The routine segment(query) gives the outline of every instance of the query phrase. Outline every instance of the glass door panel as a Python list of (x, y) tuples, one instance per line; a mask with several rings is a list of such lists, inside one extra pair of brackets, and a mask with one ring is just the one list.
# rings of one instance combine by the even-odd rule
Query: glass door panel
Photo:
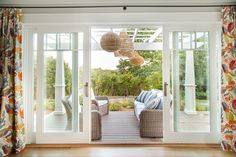
[(209, 61), (208, 38), (208, 32), (173, 32), (172, 35), (173, 44), (171, 52), (172, 61), (173, 87), (173, 114), (174, 112), (173, 126), (175, 132), (210, 132), (210, 119), (209, 86)]
[(89, 45), (89, 40), (84, 35), (89, 33), (88, 28), (84, 28), (80, 31), (78, 28), (74, 28), (68, 32), (63, 31), (65, 28), (53, 30), (48, 27), (43, 27), (41, 32), (37, 32), (37, 36), (32, 43), (36, 43), (37, 54), (35, 55), (37, 64), (34, 64), (36, 70), (34, 71), (36, 74), (34, 78), (35, 82), (35, 88), (34, 92), (37, 98), (36, 105), (36, 117), (35, 115), (36, 122), (34, 122), (36, 133), (36, 143), (86, 143), (89, 139), (89, 106), (89, 66)]
[[(82, 125), (80, 125), (80, 118), (82, 114), (82, 104), (79, 99), (83, 92), (83, 88), (79, 89), (79, 80), (80, 71), (79, 69), (83, 68), (83, 63), (78, 62), (80, 57), (84, 58), (83, 57), (82, 52), (82, 47), (79, 47), (79, 42), (82, 42), (82, 40), (78, 40), (78, 33), (45, 33), (44, 36), (44, 79), (44, 116), (44, 132), (60, 132), (77, 131), (82, 130)], [(80, 78), (84, 78), (81, 75)]]
[(179, 26), (166, 27), (164, 30), (163, 70), (164, 92), (164, 128), (163, 132), (164, 136), (164, 142), (171, 143), (218, 143), (220, 130), (219, 123), (219, 101), (218, 97), (220, 92), (218, 87), (219, 81), (218, 79), (220, 74), (217, 69), (219, 68), (218, 62), (219, 58), (219, 52), (217, 49), (216, 45), (219, 44), (217, 40), (217, 31), (215, 27), (206, 25), (198, 26), (196, 27), (192, 25), (183, 25)]

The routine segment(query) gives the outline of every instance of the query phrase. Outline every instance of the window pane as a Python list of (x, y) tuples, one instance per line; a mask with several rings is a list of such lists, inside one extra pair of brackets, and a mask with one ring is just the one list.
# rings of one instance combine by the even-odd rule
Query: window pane
[(55, 33), (48, 33), (44, 35), (44, 49), (51, 50), (55, 50), (57, 47), (57, 34)]
[(190, 49), (191, 48), (190, 43), (191, 45), (190, 37), (190, 35), (191, 37), (190, 32), (183, 32), (182, 38), (183, 44), (183, 49)]
[[(80, 72), (83, 67), (83, 57), (82, 55), (83, 51), (78, 51), (78, 47), (81, 42), (83, 42), (83, 36), (79, 39), (78, 33), (72, 33), (73, 35), (72, 37), (70, 33), (56, 33), (52, 34), (45, 34), (44, 43), (49, 48), (48, 44), (53, 43), (55, 47), (49, 49), (44, 51), (44, 77), (43, 75), (44, 83), (44, 104), (43, 102), (44, 110), (44, 132), (77, 132), (82, 131), (82, 125), (83, 115), (82, 111), (83, 103), (83, 95), (81, 95), (84, 86), (79, 86), (80, 81), (79, 77), (83, 78), (83, 74)], [(73, 51), (68, 50), (66, 49), (71, 49), (71, 39), (73, 42)], [(57, 40), (52, 40), (52, 38), (55, 39)]]
[[(208, 32), (181, 32), (182, 34), (183, 48), (179, 50), (176, 46), (180, 44), (175, 44), (176, 40), (173, 40), (172, 62), (173, 66), (173, 101), (174, 109), (173, 107), (174, 118), (173, 125), (174, 131), (179, 132), (210, 132), (210, 120), (209, 83), (209, 53), (207, 48), (208, 40)], [(173, 32), (173, 39), (179, 39), (180, 32)], [(198, 49), (194, 49), (196, 44)], [(195, 41), (195, 33), (197, 38)], [(198, 44), (201, 43), (201, 46)]]
[(60, 46), (59, 49), (64, 50), (69, 50), (70, 49), (71, 39), (71, 34), (69, 33), (60, 33), (59, 36), (60, 45), (59, 43)]

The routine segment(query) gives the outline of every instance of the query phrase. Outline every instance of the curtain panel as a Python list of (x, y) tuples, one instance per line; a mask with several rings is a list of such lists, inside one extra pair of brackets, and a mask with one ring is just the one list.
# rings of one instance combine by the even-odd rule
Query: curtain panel
[(2, 8), (0, 11), (0, 110), (0, 156), (4, 156), (12, 153), (16, 153), (21, 151), (25, 146), (24, 118), (24, 114), (22, 100), (22, 36), (21, 9), (7, 8)]
[(229, 7), (224, 7), (222, 11), (222, 69), (223, 73), (222, 86), (222, 146), (224, 150), (232, 150), (236, 151), (236, 27), (236, 6), (233, 6)]

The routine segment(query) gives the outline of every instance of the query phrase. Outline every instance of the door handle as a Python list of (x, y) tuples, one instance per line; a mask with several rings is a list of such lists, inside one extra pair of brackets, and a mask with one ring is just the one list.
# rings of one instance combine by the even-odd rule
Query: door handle
[(89, 93), (88, 95), (88, 83), (87, 81), (84, 85), (84, 93), (85, 97), (88, 97)]
[(164, 96), (167, 96), (167, 89), (168, 83), (166, 82), (164, 82)]

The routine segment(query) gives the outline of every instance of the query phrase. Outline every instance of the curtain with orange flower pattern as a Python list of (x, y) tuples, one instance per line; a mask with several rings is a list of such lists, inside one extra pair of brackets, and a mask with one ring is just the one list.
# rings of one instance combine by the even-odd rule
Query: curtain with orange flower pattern
[(24, 119), (24, 114), (22, 100), (22, 32), (21, 13), (21, 9), (7, 8), (1, 8), (0, 11), (0, 110), (0, 156), (4, 156), (12, 153), (16, 153), (20, 151), (24, 148), (25, 144)]
[(222, 85), (222, 146), (224, 150), (232, 150), (236, 151), (236, 27), (236, 6), (233, 6), (229, 7), (224, 7), (222, 11), (222, 66), (223, 76)]

